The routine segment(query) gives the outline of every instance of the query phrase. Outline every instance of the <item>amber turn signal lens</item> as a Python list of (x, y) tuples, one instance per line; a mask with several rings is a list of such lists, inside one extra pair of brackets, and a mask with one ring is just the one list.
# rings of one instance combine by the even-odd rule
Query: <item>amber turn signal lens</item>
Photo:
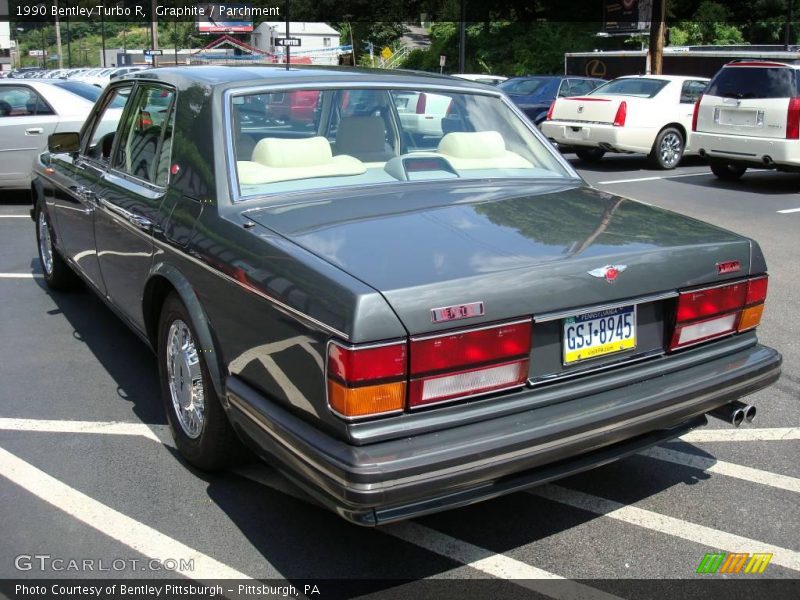
[(344, 417), (358, 417), (378, 414), (402, 410), (405, 402), (405, 392), (406, 386), (405, 382), (398, 382), (349, 388), (333, 380), (328, 380), (328, 398), (331, 408)]
[(764, 308), (764, 304), (761, 304), (743, 309), (737, 330), (740, 332), (753, 328), (759, 325)]

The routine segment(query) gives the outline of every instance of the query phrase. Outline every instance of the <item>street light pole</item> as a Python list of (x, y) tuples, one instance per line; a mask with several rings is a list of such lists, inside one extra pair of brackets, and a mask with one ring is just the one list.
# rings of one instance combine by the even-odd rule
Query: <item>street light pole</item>
[(55, 16), (55, 26), (56, 42), (58, 57), (58, 68), (63, 70), (63, 63), (62, 48), (60, 28), (60, 22), (58, 17), (58, 13), (57, 9), (58, 5), (58, 1), (54, 0), (54, 5), (56, 9)]
[(466, 71), (465, 62), (465, 57), (466, 35), (465, 29), (466, 25), (466, 0), (460, 0), (460, 12), (459, 35), (459, 73), (463, 73)]

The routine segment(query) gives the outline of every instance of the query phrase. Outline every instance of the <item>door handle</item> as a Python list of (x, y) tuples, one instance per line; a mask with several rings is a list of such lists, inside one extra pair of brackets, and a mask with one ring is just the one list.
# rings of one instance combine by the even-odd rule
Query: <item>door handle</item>
[(128, 216), (128, 221), (133, 225), (140, 229), (149, 233), (153, 231), (154, 223), (149, 219), (140, 215), (132, 214)]
[(44, 131), (44, 129), (40, 127), (36, 127), (32, 128), (29, 128), (25, 130), (25, 135), (41, 135)]

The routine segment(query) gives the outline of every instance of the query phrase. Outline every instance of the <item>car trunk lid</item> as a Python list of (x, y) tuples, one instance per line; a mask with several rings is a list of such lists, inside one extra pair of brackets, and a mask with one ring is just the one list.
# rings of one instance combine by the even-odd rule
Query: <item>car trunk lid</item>
[[(750, 271), (750, 240), (718, 228), (671, 212), (592, 189), (574, 181), (537, 184), (465, 185), (459, 188), (429, 185), (410, 185), (381, 192), (371, 190), (319, 193), (312, 199), (246, 210), (247, 217), (287, 238), (381, 292), (411, 335), (520, 317), (603, 305), (694, 285), (738, 277)], [(486, 313), (461, 321), (432, 323), (432, 309), (482, 301)], [(719, 275), (716, 264), (729, 261), (740, 261), (741, 272)], [(618, 277), (611, 283), (595, 272), (609, 265), (618, 267)]]
[(588, 96), (566, 97), (557, 99), (553, 108), (551, 120), (586, 122), (613, 124), (621, 103), (627, 98), (616, 95), (594, 95)]

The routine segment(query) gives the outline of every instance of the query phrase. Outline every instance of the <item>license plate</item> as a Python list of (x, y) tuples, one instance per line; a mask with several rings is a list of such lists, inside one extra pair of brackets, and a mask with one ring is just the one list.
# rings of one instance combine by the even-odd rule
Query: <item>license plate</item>
[(720, 124), (725, 125), (755, 127), (757, 112), (752, 110), (726, 110), (722, 109), (720, 117)]
[(563, 363), (566, 365), (615, 353), (635, 349), (636, 345), (636, 306), (627, 306), (613, 309), (585, 313), (564, 319), (563, 324)]

